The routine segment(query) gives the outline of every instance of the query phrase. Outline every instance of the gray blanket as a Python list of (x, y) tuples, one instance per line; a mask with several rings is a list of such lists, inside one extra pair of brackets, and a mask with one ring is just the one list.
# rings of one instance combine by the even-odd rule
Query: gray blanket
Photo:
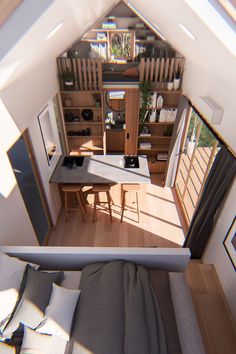
[(157, 301), (152, 289), (149, 284), (148, 274), (145, 268), (129, 263), (121, 261), (116, 261), (105, 264), (97, 263), (86, 266), (83, 271), (80, 284), (81, 292), (79, 304), (75, 317), (74, 326), (70, 343), (70, 352), (74, 354), (88, 353), (101, 354), (167, 354), (163, 326)]

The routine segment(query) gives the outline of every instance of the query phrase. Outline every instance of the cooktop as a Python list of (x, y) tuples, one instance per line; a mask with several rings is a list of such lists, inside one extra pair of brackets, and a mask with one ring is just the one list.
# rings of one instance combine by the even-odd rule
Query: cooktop
[(139, 168), (139, 161), (138, 156), (134, 155), (125, 155), (124, 158), (124, 168)]

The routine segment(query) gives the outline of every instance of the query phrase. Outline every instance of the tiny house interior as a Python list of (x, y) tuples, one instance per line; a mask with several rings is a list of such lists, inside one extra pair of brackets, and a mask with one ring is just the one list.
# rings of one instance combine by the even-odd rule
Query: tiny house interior
[[(230, 323), (235, 330), (236, 306), (235, 295), (236, 288), (235, 275), (236, 258), (235, 235), (236, 188), (235, 179), (235, 68), (235, 5), (233, 1), (173, 1), (169, 0), (123, 1), (58, 1), (47, 0), (33, 4), (30, 0), (12, 1), (0, 10), (0, 120), (2, 128), (0, 132), (0, 246), (39, 246), (175, 248), (189, 247), (193, 258), (204, 265), (213, 264), (227, 300)], [(197, 232), (204, 236), (198, 249), (192, 235)], [(208, 217), (212, 221), (209, 233), (201, 225), (207, 224)], [(131, 159), (131, 168), (126, 170), (126, 158)], [(214, 176), (219, 173), (219, 182)], [(207, 204), (210, 198), (213, 204)], [(199, 273), (199, 279), (205, 276)], [(225, 170), (225, 177), (220, 175)]]

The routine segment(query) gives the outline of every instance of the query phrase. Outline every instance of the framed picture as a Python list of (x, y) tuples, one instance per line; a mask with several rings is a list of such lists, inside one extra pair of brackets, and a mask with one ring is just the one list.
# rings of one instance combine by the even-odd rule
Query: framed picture
[(234, 217), (234, 219), (231, 225), (223, 242), (225, 248), (229, 256), (230, 260), (233, 265), (235, 270), (236, 270), (236, 217)]
[(53, 133), (53, 129), (51, 121), (50, 113), (49, 108), (47, 105), (43, 110), (43, 111), (39, 113), (38, 118), (40, 128), (44, 146), (45, 151), (48, 163), (48, 165), (50, 165), (53, 157), (56, 153), (56, 147), (55, 138)]

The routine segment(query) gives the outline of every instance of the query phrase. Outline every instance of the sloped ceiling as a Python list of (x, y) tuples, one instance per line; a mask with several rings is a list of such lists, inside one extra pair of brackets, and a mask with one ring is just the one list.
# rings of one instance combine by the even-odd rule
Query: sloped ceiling
[[(55, 60), (57, 56), (73, 43), (78, 37), (112, 7), (119, 1), (117, 0), (42, 0), (38, 1), (24, 0), (0, 29), (0, 90), (7, 86), (20, 77), (29, 71), (39, 63)], [(60, 23), (64, 23), (55, 35), (48, 39), (45, 37)]]
[[(0, 54), (0, 89), (8, 85), (40, 62), (53, 60), (68, 47), (95, 22), (113, 6), (120, 1), (117, 0), (42, 0), (35, 2), (24, 0), (18, 7), (13, 14), (5, 23), (0, 30)], [(227, 82), (236, 82), (235, 58), (223, 45), (193, 11), (184, 0), (147, 0), (143, 1), (137, 0), (124, 1), (131, 4), (146, 18), (152, 23), (157, 24), (169, 43), (184, 56), (201, 67), (205, 71), (222, 79)], [(179, 23), (184, 24), (193, 32), (197, 39), (193, 41), (180, 29)], [(64, 22), (59, 31), (50, 39), (45, 38), (51, 30), (61, 22)]]

